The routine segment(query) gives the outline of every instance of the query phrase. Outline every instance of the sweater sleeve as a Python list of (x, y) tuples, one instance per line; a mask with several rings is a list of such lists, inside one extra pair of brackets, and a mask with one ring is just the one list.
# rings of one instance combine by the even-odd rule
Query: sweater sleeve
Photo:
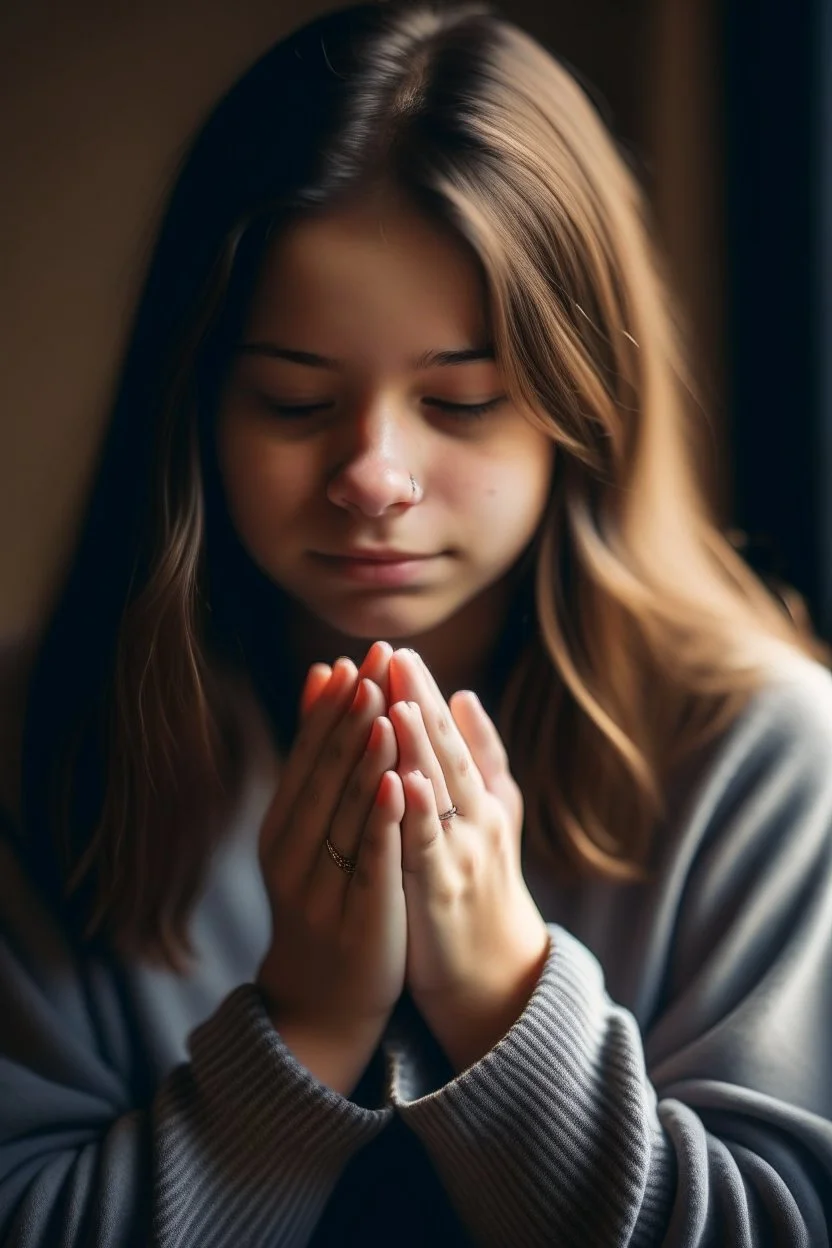
[(811, 681), (763, 691), (722, 745), (684, 815), (683, 839), (694, 843), (680, 894), (655, 1017), (642, 1034), (632, 1014), (609, 999), (600, 962), (564, 928), (550, 924), (550, 953), (541, 978), (522, 1016), (490, 1053), (441, 1088), (430, 1090), (402, 1046), (390, 1056), (392, 1102), (427, 1149), (451, 1198), (479, 1244), (611, 1248), (627, 1245), (823, 1248), (832, 1238), (832, 684), (819, 667)]
[(0, 1244), (24, 1248), (93, 1248), (154, 1243), (159, 1248), (273, 1247), (307, 1244), (334, 1185), (350, 1158), (383, 1128), (393, 1111), (365, 1109), (322, 1085), (296, 1061), (269, 1022), (253, 984), (238, 986), (190, 1036), (189, 1056), (145, 1099), (131, 1092), (130, 1022), (119, 1015), (118, 996), (95, 969), (78, 967), (51, 916), (29, 884), (7, 842), (0, 842)]

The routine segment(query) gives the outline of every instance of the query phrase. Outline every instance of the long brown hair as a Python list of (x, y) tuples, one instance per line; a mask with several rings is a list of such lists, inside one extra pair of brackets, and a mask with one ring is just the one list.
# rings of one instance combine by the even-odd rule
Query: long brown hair
[[(733, 718), (784, 646), (826, 659), (821, 644), (796, 628), (724, 538), (710, 511), (702, 478), (702, 416), (692, 394), (641, 191), (593, 106), (572, 75), (530, 37), (478, 3), (438, 8), (423, 3), (365, 5), (320, 18), (270, 51), (239, 81), (206, 122), (178, 177), (152, 263), (79, 549), (35, 666), (24, 744), (24, 819), (33, 839), (57, 844), (55, 884), (66, 891), (87, 937), (102, 936), (125, 951), (175, 962), (188, 947), (188, 920), (209, 857), (239, 790), (245, 761), (227, 675), (257, 669), (256, 618), (280, 618), (280, 592), (259, 579), (230, 531), (217, 480), (212, 430), (221, 380), (265, 250), (291, 217), (328, 208), (381, 178), (395, 182), (426, 212), (449, 224), (475, 249), (487, 282), (496, 353), (516, 403), (558, 445), (551, 501), (536, 544), (535, 630), (514, 656), (501, 705), (501, 725), (527, 804), (527, 830), (576, 867), (628, 879), (645, 867), (670, 770)], [(274, 676), (277, 701), (295, 696), (289, 670)]]

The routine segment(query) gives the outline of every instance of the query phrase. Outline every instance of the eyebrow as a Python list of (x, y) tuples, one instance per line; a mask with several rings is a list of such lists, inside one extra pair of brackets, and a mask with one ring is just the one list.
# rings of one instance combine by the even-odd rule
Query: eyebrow
[[(273, 343), (256, 341), (249, 343), (241, 343), (237, 349), (241, 353), (267, 356), (314, 368), (337, 370), (345, 368), (343, 362), (320, 354), (281, 347)], [(493, 361), (495, 357), (493, 346), (487, 344), (483, 346), (459, 350), (428, 351), (419, 356), (414, 362), (414, 369), (421, 370), (433, 367), (442, 367), (455, 366), (480, 361)]]

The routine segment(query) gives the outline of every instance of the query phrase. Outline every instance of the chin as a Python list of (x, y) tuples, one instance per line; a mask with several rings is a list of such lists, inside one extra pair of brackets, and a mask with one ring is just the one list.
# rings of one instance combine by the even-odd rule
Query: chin
[(412, 638), (439, 626), (454, 614), (455, 605), (442, 610), (435, 604), (431, 607), (414, 597), (379, 596), (373, 598), (330, 606), (308, 604), (308, 609), (328, 626), (345, 636), (372, 642), (381, 639), (391, 642)]

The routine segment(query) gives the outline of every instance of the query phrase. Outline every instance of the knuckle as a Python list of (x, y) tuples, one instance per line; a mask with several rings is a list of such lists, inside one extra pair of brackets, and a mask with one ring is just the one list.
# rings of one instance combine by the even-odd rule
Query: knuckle
[(441, 879), (434, 884), (431, 889), (431, 900), (438, 909), (449, 909), (456, 906), (459, 900), (459, 891), (455, 884), (450, 881), (445, 879)]
[(350, 826), (354, 826), (356, 815), (364, 803), (365, 789), (360, 776), (355, 773), (342, 792), (337, 813), (337, 821), (339, 826), (345, 822)]
[(321, 806), (322, 800), (322, 791), (320, 786), (316, 781), (311, 781), (305, 787), (299, 798), (299, 803), (313, 811), (317, 810)]
[(345, 744), (343, 737), (340, 733), (337, 733), (330, 738), (325, 747), (323, 753), (322, 761), (325, 766), (331, 766), (340, 764), (343, 760), (346, 753)]
[(488, 824), (485, 831), (485, 839), (489, 849), (489, 853), (499, 855), (503, 853), (507, 847), (507, 838), (505, 832), (505, 828), (502, 823), (495, 821)]
[(342, 798), (343, 805), (349, 810), (353, 810), (360, 805), (364, 795), (365, 787), (360, 773), (355, 773), (350, 780), (345, 788)]
[(462, 779), (467, 778), (471, 771), (471, 760), (467, 754), (461, 753), (454, 758), (454, 768), (457, 775)]
[(481, 864), (481, 856), (480, 847), (464, 847), (455, 861), (458, 881), (458, 892), (463, 893), (471, 888), (479, 875)]
[(345, 796), (350, 805), (365, 804), (375, 790), (379, 779), (379, 765), (373, 757), (365, 757), (360, 765), (354, 772), (347, 786)]

